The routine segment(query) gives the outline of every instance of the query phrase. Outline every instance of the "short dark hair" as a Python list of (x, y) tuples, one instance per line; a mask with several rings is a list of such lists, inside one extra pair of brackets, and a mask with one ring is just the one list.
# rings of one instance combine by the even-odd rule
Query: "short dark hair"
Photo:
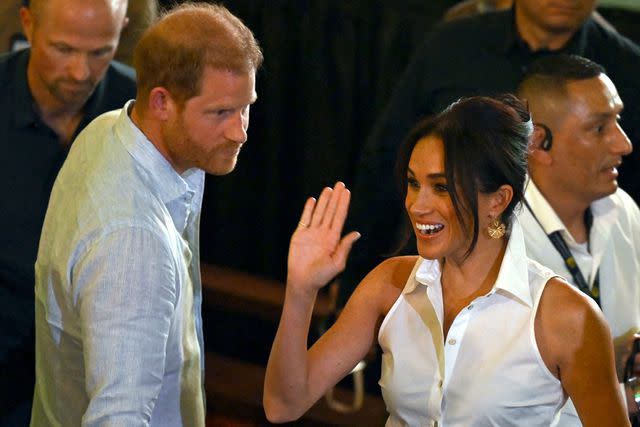
[(551, 90), (561, 92), (565, 92), (567, 81), (585, 80), (597, 77), (601, 74), (606, 74), (604, 67), (586, 58), (577, 55), (561, 54), (555, 54), (540, 58), (532, 63), (527, 72), (522, 79), (518, 89), (518, 93), (522, 94), (528, 91), (545, 89), (547, 91)]
[(428, 136), (434, 136), (442, 140), (444, 148), (445, 170), (448, 191), (458, 219), (464, 228), (473, 231), (473, 237), (465, 255), (468, 256), (476, 246), (479, 232), (478, 193), (489, 193), (497, 191), (499, 187), (506, 184), (513, 188), (513, 198), (501, 216), (502, 221), (510, 225), (515, 208), (523, 198), (527, 169), (527, 157), (528, 145), (532, 130), (532, 125), (527, 107), (513, 95), (503, 95), (498, 97), (479, 97), (463, 98), (453, 103), (443, 111), (418, 123), (408, 136), (399, 153), (397, 167), (403, 195), (407, 195), (407, 174), (410, 157), (417, 142)]

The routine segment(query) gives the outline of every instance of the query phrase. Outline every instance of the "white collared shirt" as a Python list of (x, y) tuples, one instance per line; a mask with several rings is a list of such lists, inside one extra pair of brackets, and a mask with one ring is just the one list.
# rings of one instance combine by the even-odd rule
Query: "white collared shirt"
[[(614, 194), (595, 201), (591, 206), (593, 222), (589, 235), (589, 246), (592, 262), (590, 271), (583, 272), (591, 287), (599, 270), (600, 305), (615, 338), (640, 330), (640, 210), (627, 193), (619, 189)], [(559, 230), (571, 251), (575, 253), (578, 245), (548, 202), (531, 179), (529, 181), (524, 195), (535, 216), (524, 205), (519, 213), (519, 218), (525, 237), (527, 256), (548, 267), (574, 285), (574, 281), (561, 256), (548, 238), (548, 234)], [(581, 425), (573, 406), (569, 401), (559, 426), (564, 427)]]
[(553, 423), (566, 399), (560, 382), (547, 368), (539, 353), (535, 339), (534, 322), (538, 303), (546, 282), (554, 275), (551, 271), (526, 258), (523, 237), (519, 226), (515, 220), (496, 283), (490, 293), (476, 299), (460, 311), (449, 329), (448, 336), (443, 339), (443, 308), (440, 264), (436, 261), (419, 259), (402, 292), (383, 321), (377, 338), (383, 350), (380, 384), (389, 415), (387, 426), (443, 426), (548, 426)]
[[(593, 221), (589, 236), (589, 246), (593, 261), (592, 269), (584, 275), (590, 277), (589, 286), (593, 284), (595, 273), (599, 270), (600, 294), (601, 307), (615, 338), (623, 335), (632, 329), (636, 330), (640, 329), (640, 209), (622, 188), (612, 195), (598, 200), (591, 205)], [(518, 215), (525, 237), (527, 256), (548, 267), (574, 285), (572, 276), (566, 267), (563, 259), (548, 238), (548, 234), (559, 230), (571, 250), (577, 244), (555, 212), (533, 182), (529, 180), (525, 194), (525, 198), (537, 217), (539, 224), (528, 209), (523, 206)]]

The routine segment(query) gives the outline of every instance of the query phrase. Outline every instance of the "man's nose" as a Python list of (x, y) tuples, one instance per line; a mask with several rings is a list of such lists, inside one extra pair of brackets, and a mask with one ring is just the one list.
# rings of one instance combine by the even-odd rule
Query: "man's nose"
[(78, 53), (73, 55), (69, 68), (71, 76), (75, 81), (85, 81), (89, 78), (90, 74), (90, 70), (88, 58), (86, 54)]
[(632, 143), (620, 125), (621, 124), (616, 124), (614, 139), (612, 146), (612, 149), (616, 155), (625, 156), (631, 153), (633, 149)]
[(227, 130), (226, 136), (228, 140), (234, 141), (239, 143), (243, 143), (247, 141), (247, 131), (249, 123), (249, 118), (242, 113), (242, 110), (235, 113), (233, 118)]

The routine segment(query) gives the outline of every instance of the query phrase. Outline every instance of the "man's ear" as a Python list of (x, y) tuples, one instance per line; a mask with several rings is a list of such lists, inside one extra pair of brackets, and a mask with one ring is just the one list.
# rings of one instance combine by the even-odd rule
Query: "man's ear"
[(148, 99), (148, 110), (152, 115), (161, 120), (167, 120), (176, 109), (176, 105), (168, 90), (163, 87), (155, 87), (150, 92)]
[(23, 32), (29, 44), (32, 44), (33, 31), (34, 27), (34, 19), (32, 14), (29, 8), (25, 7), (20, 7), (19, 11), (20, 19), (21, 24)]
[(535, 124), (529, 147), (529, 161), (548, 165), (552, 162), (552, 157), (550, 154), (550, 150), (552, 146), (552, 137), (550, 132), (546, 126)]

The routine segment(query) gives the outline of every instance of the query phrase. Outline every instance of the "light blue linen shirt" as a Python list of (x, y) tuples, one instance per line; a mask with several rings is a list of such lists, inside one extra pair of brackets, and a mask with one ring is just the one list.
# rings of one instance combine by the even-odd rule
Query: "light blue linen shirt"
[(201, 284), (199, 268), (199, 223), (204, 183), (204, 172), (193, 168), (180, 176), (127, 116), (134, 101), (129, 101), (123, 109), (106, 113), (95, 119), (78, 137), (54, 185), (41, 237), (36, 267), (36, 384), (31, 426), (204, 426), (203, 347), (201, 311)]

